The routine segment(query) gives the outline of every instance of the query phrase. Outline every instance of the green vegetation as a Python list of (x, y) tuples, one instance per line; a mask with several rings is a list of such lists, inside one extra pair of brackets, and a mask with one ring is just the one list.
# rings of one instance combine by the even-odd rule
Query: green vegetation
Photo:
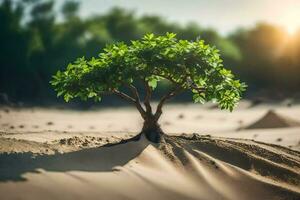
[[(144, 120), (143, 133), (152, 141), (157, 141), (161, 131), (158, 124), (158, 120), (162, 113), (162, 108), (166, 101), (183, 91), (188, 90), (192, 92), (194, 102), (204, 103), (208, 101), (214, 101), (218, 103), (221, 109), (228, 109), (231, 111), (241, 98), (241, 92), (245, 90), (245, 84), (236, 80), (230, 71), (224, 68), (219, 54), (219, 50), (206, 44), (201, 40), (190, 42), (187, 40), (178, 40), (175, 33), (168, 33), (163, 36), (156, 36), (153, 34), (147, 34), (140, 40), (132, 41), (130, 45), (123, 43), (112, 44), (106, 47), (99, 57), (87, 60), (83, 57), (70, 64), (64, 72), (58, 71), (51, 82), (59, 96), (63, 95), (66, 102), (75, 97), (85, 100), (92, 98), (97, 101), (101, 100), (101, 96), (113, 94), (122, 98), (135, 105)], [(155, 112), (153, 112), (150, 102), (153, 91), (161, 80), (168, 80), (172, 86), (172, 89), (160, 99)], [(145, 86), (144, 108), (141, 103), (139, 91), (136, 89), (139, 82)], [(122, 88), (127, 88), (132, 94), (126, 93)]]
[[(16, 1), (2, 0), (0, 4), (0, 22), (1, 26), (0, 37), (0, 93), (5, 93), (13, 100), (34, 103), (49, 102), (57, 102), (55, 94), (49, 84), (52, 74), (59, 70), (80, 56), (85, 55), (88, 60), (98, 55), (98, 50), (104, 48), (106, 44), (113, 44), (122, 41), (129, 46), (131, 40), (137, 40), (147, 33), (153, 33), (157, 35), (162, 35), (168, 32), (176, 33), (177, 38), (190, 41), (200, 38), (221, 50), (224, 65), (241, 79), (246, 81), (249, 86), (247, 91), (249, 96), (256, 96), (261, 90), (265, 90), (275, 98), (280, 93), (288, 95), (299, 91), (300, 77), (300, 32), (293, 37), (288, 37), (280, 27), (264, 24), (260, 24), (249, 30), (239, 30), (225, 37), (210, 29), (204, 29), (193, 23), (183, 26), (168, 22), (157, 16), (145, 16), (137, 17), (134, 13), (116, 8), (105, 14), (84, 19), (79, 18), (77, 14), (80, 5), (74, 1), (66, 1), (60, 10), (54, 10), (55, 1), (20, 0)], [(160, 84), (157, 90), (159, 94), (167, 90), (168, 84)], [(187, 94), (183, 94), (182, 98), (187, 99)], [(57, 20), (58, 16), (62, 16), (62, 20)]]

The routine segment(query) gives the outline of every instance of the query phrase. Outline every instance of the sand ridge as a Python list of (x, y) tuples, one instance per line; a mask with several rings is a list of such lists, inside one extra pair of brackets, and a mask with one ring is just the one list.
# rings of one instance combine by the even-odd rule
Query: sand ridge
[[(6, 153), (0, 154), (1, 165), (0, 170), (0, 191), (6, 199), (75, 199), (175, 199), (296, 199), (300, 199), (300, 153), (283, 147), (256, 142), (251, 140), (233, 139), (194, 135), (169, 136), (165, 135), (159, 145), (148, 142), (143, 136), (139, 140), (133, 139), (110, 142), (99, 147), (94, 147), (69, 150), (64, 153), (56, 152), (52, 154), (44, 153), (36, 154), (32, 152)], [(63, 146), (67, 144), (55, 143), (51, 144)], [(66, 146), (76, 146), (74, 142)], [(41, 149), (45, 145), (41, 143)], [(14, 192), (16, 189), (21, 192)], [(26, 141), (18, 141), (22, 143)]]
[(271, 128), (275, 128), (294, 127), (299, 127), (300, 125), (300, 121), (298, 121), (287, 116), (284, 116), (277, 113), (273, 110), (269, 110), (263, 117), (259, 119), (255, 122), (244, 128), (247, 129), (256, 129)]
[[(247, 199), (299, 199), (300, 187), (299, 167), (300, 159), (300, 128), (289, 124), (285, 127), (275, 127), (276, 123), (290, 121), (290, 116), (296, 120), (300, 119), (300, 106), (284, 107), (276, 105), (260, 105), (250, 108), (246, 105), (239, 108), (233, 113), (229, 113), (213, 109), (191, 105), (172, 105), (167, 108), (161, 121), (162, 128), (167, 133), (159, 144), (150, 143), (143, 136), (139, 140), (135, 136), (141, 128), (141, 120), (135, 111), (129, 108), (109, 109), (88, 111), (64, 110), (49, 108), (11, 108), (4, 110), (0, 108), (0, 189), (1, 199), (28, 199), (33, 200), (46, 199), (93, 199), (113, 200), (126, 199), (164, 200), (201, 199), (207, 200), (226, 199), (240, 200)], [(271, 109), (276, 110), (274, 115), (270, 117), (271, 128), (242, 129), (246, 125), (255, 123)]]

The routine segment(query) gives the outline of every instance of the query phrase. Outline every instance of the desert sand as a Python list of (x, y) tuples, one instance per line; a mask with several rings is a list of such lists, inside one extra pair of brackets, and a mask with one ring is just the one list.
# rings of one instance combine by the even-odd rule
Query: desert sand
[[(172, 199), (280, 199), (300, 199), (300, 128), (297, 124), (300, 120), (300, 105), (289, 107), (280, 104), (251, 106), (248, 102), (243, 101), (234, 112), (220, 111), (210, 105), (204, 106), (189, 104), (185, 105), (181, 104), (166, 106), (163, 117), (160, 122), (162, 127), (166, 134), (159, 144), (150, 143), (143, 137), (132, 139), (140, 130), (142, 123), (137, 112), (131, 108), (120, 108), (98, 109), (87, 111), (78, 111), (55, 108), (10, 108), (4, 107), (0, 109), (0, 189), (1, 199), (143, 199), (159, 200)], [(285, 125), (278, 128), (278, 123)]]

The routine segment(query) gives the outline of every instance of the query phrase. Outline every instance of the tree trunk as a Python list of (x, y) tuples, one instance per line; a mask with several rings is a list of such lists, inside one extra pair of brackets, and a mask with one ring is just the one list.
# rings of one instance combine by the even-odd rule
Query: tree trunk
[(144, 133), (146, 137), (149, 141), (156, 143), (158, 143), (160, 140), (163, 133), (163, 131), (161, 129), (159, 123), (158, 125), (158, 120), (152, 115), (150, 116), (149, 116), (145, 119), (142, 131), (143, 135)]

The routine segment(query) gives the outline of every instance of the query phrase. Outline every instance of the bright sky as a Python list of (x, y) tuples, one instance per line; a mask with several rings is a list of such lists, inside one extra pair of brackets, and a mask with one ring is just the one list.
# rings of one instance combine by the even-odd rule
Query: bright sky
[(257, 22), (268, 22), (285, 27), (289, 33), (293, 33), (300, 28), (300, 0), (82, 0), (81, 6), (80, 15), (85, 17), (94, 14), (99, 14), (107, 12), (110, 9), (115, 6), (126, 8), (133, 10), (139, 15), (144, 14), (156, 14), (164, 17), (169, 21), (180, 23), (184, 23), (192, 21), (198, 23), (202, 26), (211, 27), (225, 34), (241, 26), (252, 26)]

